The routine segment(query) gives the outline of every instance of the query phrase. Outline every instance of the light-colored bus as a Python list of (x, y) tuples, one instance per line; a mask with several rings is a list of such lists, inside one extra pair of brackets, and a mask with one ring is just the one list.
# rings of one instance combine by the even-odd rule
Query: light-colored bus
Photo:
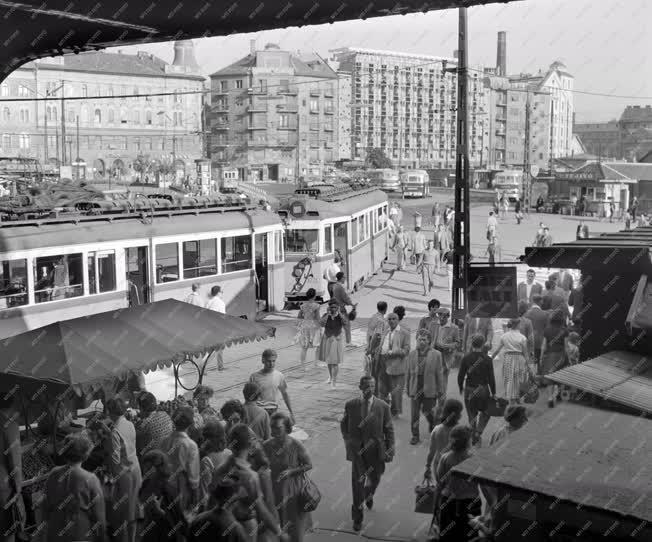
[(430, 190), (430, 179), (428, 173), (424, 170), (411, 170), (400, 173), (400, 180), (403, 197), (417, 197), (424, 198), (429, 196)]
[(493, 185), (502, 195), (503, 191), (509, 199), (509, 201), (515, 201), (519, 198), (522, 198), (523, 190), (523, 172), (516, 170), (506, 170), (497, 173), (493, 181)]
[(375, 169), (366, 171), (366, 174), (370, 181), (371, 185), (386, 192), (393, 192), (400, 191), (401, 187), (399, 172), (392, 169)]

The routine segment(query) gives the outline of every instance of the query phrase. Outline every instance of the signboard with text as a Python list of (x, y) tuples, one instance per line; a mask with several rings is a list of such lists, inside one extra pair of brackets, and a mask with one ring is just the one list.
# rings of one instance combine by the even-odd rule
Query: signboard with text
[(517, 273), (516, 266), (503, 267), (491, 266), (475, 266), (471, 265), (468, 272), (469, 284), (467, 289), (468, 313), (471, 317), (490, 318), (517, 318)]

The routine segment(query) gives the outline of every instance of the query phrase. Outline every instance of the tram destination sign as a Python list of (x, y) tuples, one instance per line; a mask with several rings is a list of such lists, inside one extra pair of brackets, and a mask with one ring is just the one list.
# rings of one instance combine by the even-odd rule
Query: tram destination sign
[(492, 318), (517, 318), (517, 271), (515, 266), (500, 267), (494, 266), (475, 266), (471, 265), (468, 272), (469, 284), (467, 291), (468, 313), (471, 317)]

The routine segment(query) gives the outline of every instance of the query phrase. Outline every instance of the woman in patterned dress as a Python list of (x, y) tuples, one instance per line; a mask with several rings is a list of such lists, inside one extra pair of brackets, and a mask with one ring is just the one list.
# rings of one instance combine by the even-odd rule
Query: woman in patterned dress
[(263, 443), (263, 448), (270, 461), (274, 497), (282, 529), (288, 533), (290, 542), (302, 542), (306, 531), (310, 524), (310, 513), (305, 512), (298, 497), (301, 490), (304, 474), (312, 469), (311, 461), (305, 449), (301, 443), (290, 436), (292, 425), (288, 416), (277, 412), (271, 417), (272, 438)]
[(512, 403), (518, 403), (520, 400), (520, 391), (522, 386), (528, 383), (533, 376), (529, 364), (529, 354), (528, 350), (527, 339), (518, 329), (520, 321), (519, 319), (513, 319), (508, 322), (507, 326), (508, 330), (501, 336), (497, 350), (491, 356), (493, 360), (503, 349), (503, 381), (505, 397)]
[(310, 288), (306, 293), (307, 299), (301, 306), (298, 316), (299, 321), (298, 332), (298, 337), (301, 348), (300, 361), (303, 366), (305, 371), (309, 368), (305, 365), (308, 348), (314, 348), (315, 337), (320, 328), (320, 305), (315, 300), (316, 292), (314, 288)]
[(327, 382), (332, 388), (336, 387), (339, 364), (343, 361), (344, 343), (344, 335), (343, 331), (345, 325), (344, 318), (336, 301), (330, 301), (327, 314), (321, 317), (320, 324), (324, 329), (318, 353), (318, 360), (327, 363), (329, 374), (329, 378)]

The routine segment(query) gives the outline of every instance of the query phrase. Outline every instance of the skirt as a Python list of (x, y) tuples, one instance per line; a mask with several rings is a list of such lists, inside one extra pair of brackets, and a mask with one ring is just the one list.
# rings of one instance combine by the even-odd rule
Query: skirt
[(503, 361), (503, 380), (505, 399), (519, 399), (521, 385), (529, 382), (529, 373), (525, 358), (522, 354), (509, 352), (504, 354)]
[(320, 330), (318, 323), (317, 325), (306, 323), (300, 325), (298, 332), (297, 339), (298, 344), (303, 348), (313, 348), (315, 345), (315, 338), (318, 337), (319, 328)]
[(329, 337), (323, 336), (317, 353), (317, 359), (329, 365), (338, 365), (343, 361), (344, 351), (344, 335), (343, 333), (338, 336), (333, 336)]

